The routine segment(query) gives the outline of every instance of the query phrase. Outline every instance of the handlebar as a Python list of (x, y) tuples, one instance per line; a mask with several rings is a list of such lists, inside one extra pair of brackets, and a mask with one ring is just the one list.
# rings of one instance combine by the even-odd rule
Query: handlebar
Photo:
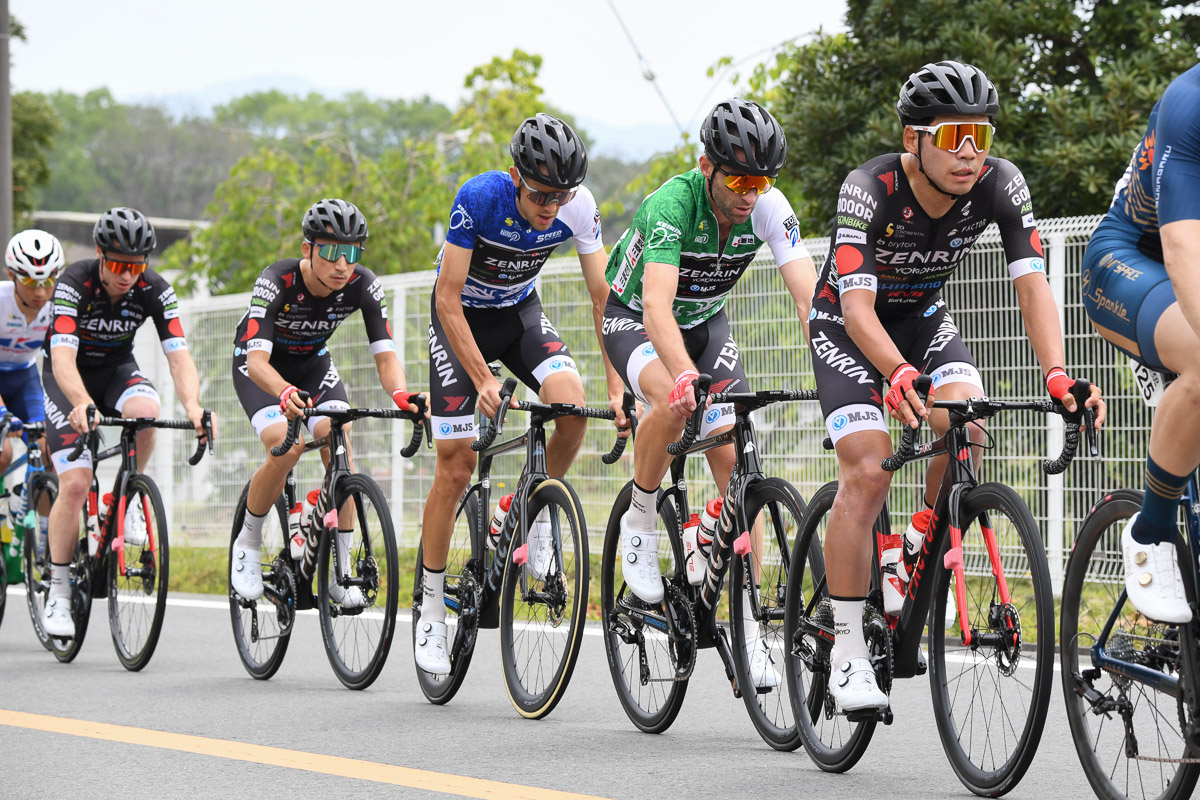
[[(401, 449), (401, 455), (405, 458), (411, 458), (417, 451), (424, 436), (428, 446), (432, 447), (431, 423), (426, 414), (426, 399), (424, 395), (409, 398), (410, 402), (417, 407), (416, 417), (412, 436), (408, 444)], [(406, 412), (410, 415), (414, 412)]]
[(667, 450), (670, 455), (677, 456), (685, 452), (693, 443), (700, 429), (704, 415), (707, 409), (709, 392), (712, 382), (712, 377), (707, 374), (702, 374), (692, 381), (695, 392), (697, 406), (686, 424), (680, 439), (667, 445)]
[[(89, 426), (89, 430), (77, 439), (73, 448), (67, 457), (67, 461), (76, 461), (99, 437), (97, 426), (101, 425), (135, 429), (150, 428), (188, 430), (194, 430), (192, 422), (188, 420), (159, 419), (147, 417), (130, 418), (101, 416), (97, 422), (96, 417), (98, 410), (94, 404), (89, 404), (86, 411)], [(198, 439), (197, 449), (188, 459), (189, 465), (195, 466), (202, 459), (206, 448), (211, 453), (213, 449), (213, 437), (211, 411), (205, 408), (202, 417), (202, 426), (205, 433), (205, 439)]]
[(629, 437), (622, 437), (618, 434), (611, 451), (601, 456), (602, 462), (607, 465), (612, 465), (620, 459), (629, 441), (636, 436), (637, 421), (635, 412), (636, 408), (636, 401), (632, 393), (627, 391), (623, 393), (622, 406), (622, 412), (629, 423)]
[(517, 379), (510, 377), (504, 381), (500, 393), (500, 404), (496, 412), (486, 430), (482, 431), (480, 437), (475, 441), (471, 443), (471, 449), (476, 452), (481, 452), (491, 445), (500, 431), (505, 416), (509, 408), (511, 399), (517, 385)]
[[(881, 467), (887, 472), (895, 472), (914, 455), (915, 444), (920, 428), (920, 417), (916, 428), (905, 425), (902, 432), (900, 445), (895, 454), (881, 461)], [(931, 376), (922, 374), (914, 382), (913, 387), (923, 405), (926, 401), (933, 382)]]
[[(418, 408), (417, 412), (400, 409), (384, 409), (360, 408), (339, 410), (334, 409), (305, 408), (302, 413), (289, 420), (283, 443), (270, 449), (271, 456), (279, 457), (292, 448), (298, 439), (301, 424), (310, 417), (322, 416), (347, 422), (361, 418), (406, 419), (414, 422), (414, 432), (408, 444), (401, 449), (401, 455), (406, 458), (412, 457), (418, 449), (423, 438), (431, 442), (433, 438), (428, 435), (429, 421), (425, 416), (426, 400), (424, 396), (410, 398), (410, 402)], [(302, 391), (294, 395), (302, 402), (307, 402), (310, 394)]]

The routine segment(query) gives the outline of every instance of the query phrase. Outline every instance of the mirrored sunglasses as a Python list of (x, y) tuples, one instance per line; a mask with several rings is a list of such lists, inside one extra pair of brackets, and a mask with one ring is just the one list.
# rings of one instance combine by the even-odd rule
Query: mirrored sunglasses
[(553, 203), (557, 203), (561, 206), (571, 201), (577, 193), (577, 189), (561, 191), (542, 191), (533, 189), (525, 180), (524, 176), (520, 176), (521, 182), (528, 192), (528, 199), (533, 203), (540, 206), (545, 206)]
[(47, 287), (52, 288), (56, 283), (57, 278), (56, 275), (52, 275), (41, 281), (9, 269), (10, 276), (14, 282), (19, 282), (24, 286), (32, 288), (43, 287)]
[(322, 258), (330, 262), (335, 262), (344, 257), (349, 265), (357, 264), (361, 259), (365, 249), (363, 246), (350, 244), (318, 244), (310, 242)]
[(129, 273), (135, 276), (141, 275), (147, 268), (148, 262), (129, 262), (113, 260), (105, 257), (102, 262), (108, 270), (118, 275)]
[(738, 175), (725, 173), (724, 183), (730, 190), (739, 195), (745, 195), (752, 190), (757, 191), (760, 195), (770, 190), (776, 181), (775, 178), (759, 175)]
[(972, 141), (974, 148), (979, 151), (988, 150), (992, 144), (995, 127), (988, 123), (947, 122), (934, 126), (910, 126), (916, 131), (929, 133), (936, 147), (951, 152), (958, 152), (968, 139)]

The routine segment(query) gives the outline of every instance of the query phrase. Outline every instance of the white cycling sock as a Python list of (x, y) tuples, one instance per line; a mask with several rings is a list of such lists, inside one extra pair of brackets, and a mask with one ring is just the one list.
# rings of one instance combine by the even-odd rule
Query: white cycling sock
[(337, 553), (337, 559), (340, 571), (342, 577), (349, 575), (351, 571), (349, 562), (351, 546), (351, 541), (354, 531), (353, 529), (347, 530), (338, 529), (336, 537)]
[(657, 493), (657, 488), (650, 491), (642, 490), (635, 481), (632, 485), (632, 493), (630, 509), (628, 516), (628, 526), (641, 531), (649, 532), (655, 529)]
[(869, 652), (865, 640), (862, 621), (866, 598), (833, 598), (831, 602), (834, 610), (835, 640), (831, 653), (831, 665), (835, 670), (846, 661), (857, 658), (869, 658)]
[(752, 653), (754, 649), (758, 644), (760, 637), (759, 622), (754, 618), (753, 609), (751, 605), (751, 594), (748, 587), (743, 590), (743, 600), (742, 613), (745, 642), (747, 653)]
[(51, 563), (51, 578), (48, 598), (70, 598), (70, 581), (69, 577), (70, 569), (70, 564), (59, 564)]
[(256, 552), (261, 549), (262, 539), (262, 528), (267, 515), (258, 516), (247, 510), (244, 516), (243, 524), (235, 543), (239, 547), (248, 551)]
[(444, 601), (444, 591), (445, 569), (434, 571), (427, 567), (423, 567), (421, 620), (427, 622), (444, 622), (446, 618), (446, 611)]

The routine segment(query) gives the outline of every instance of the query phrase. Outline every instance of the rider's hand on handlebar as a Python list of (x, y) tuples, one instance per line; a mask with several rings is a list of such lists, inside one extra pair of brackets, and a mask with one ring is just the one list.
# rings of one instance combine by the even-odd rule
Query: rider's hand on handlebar
[[(419, 398), (424, 399), (424, 394), (415, 392), (408, 392), (404, 390), (398, 389), (392, 392), (392, 398), (399, 409), (411, 413), (417, 413), (419, 409), (413, 400)], [(426, 407), (425, 417), (428, 418), (430, 413)]]
[[(1051, 397), (1061, 402), (1068, 411), (1074, 413), (1078, 411), (1078, 404), (1072, 390), (1077, 381), (1067, 375), (1064, 369), (1060, 367), (1054, 367), (1046, 376), (1046, 384)], [(1102, 398), (1100, 389), (1093, 384), (1090, 387), (1088, 400), (1084, 403), (1086, 407), (1092, 409), (1094, 416), (1094, 426), (1097, 430), (1101, 428), (1106, 416), (1106, 405)], [(1081, 423), (1080, 431), (1084, 429)]]
[[(195, 431), (197, 439), (201, 441), (206, 440), (207, 434), (203, 424), (204, 408), (197, 404), (196, 406), (185, 408), (185, 412)], [(210, 414), (209, 420), (213, 435), (214, 441), (216, 437), (216, 419), (214, 414)]]
[[(90, 405), (94, 405), (92, 401), (90, 400), (73, 407), (68, 416), (68, 422), (72, 429), (81, 434), (89, 432), (89, 427), (87, 417), (87, 410)], [(98, 424), (101, 415), (97, 409), (92, 420), (94, 424)]]
[[(610, 386), (608, 405), (614, 416), (614, 425), (618, 432), (618, 438), (628, 438), (631, 432), (631, 422), (625, 415), (623, 406), (624, 394), (623, 384), (617, 388), (615, 396)], [(642, 404), (637, 401), (634, 413), (640, 417), (643, 412)]]
[(699, 373), (693, 369), (688, 369), (681, 373), (676, 379), (673, 387), (669, 395), (669, 406), (672, 411), (684, 418), (690, 417), (697, 407), (697, 403), (694, 389), (696, 381), (699, 377)]
[[(490, 377), (482, 386), (477, 386), (478, 396), (478, 408), (489, 418), (494, 418), (500, 406), (500, 398), (501, 384), (494, 377)], [(510, 408), (518, 408), (518, 402), (515, 398), (510, 400)]]
[(289, 420), (293, 419), (302, 413), (305, 408), (313, 406), (310, 398), (306, 401), (300, 399), (299, 394), (299, 389), (293, 385), (289, 385), (279, 394), (280, 402), (280, 408)]
[(919, 426), (918, 417), (925, 420), (929, 413), (925, 403), (932, 405), (934, 394), (931, 386), (924, 404), (914, 387), (914, 383), (921, 375), (917, 369), (908, 363), (902, 363), (895, 370), (889, 380), (889, 389), (885, 397), (885, 403), (892, 417), (909, 427), (914, 428)]

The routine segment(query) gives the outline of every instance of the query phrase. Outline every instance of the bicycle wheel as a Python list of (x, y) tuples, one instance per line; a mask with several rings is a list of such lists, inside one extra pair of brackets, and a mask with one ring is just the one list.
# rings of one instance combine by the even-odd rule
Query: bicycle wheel
[[(94, 576), (88, 555), (86, 529), (86, 515), (80, 514), (80, 533), (70, 567), (71, 595), (71, 611), (75, 625), (75, 635), (73, 639), (49, 638), (49, 646), (56, 659), (63, 663), (68, 663), (74, 660), (82, 646), (87, 633), (90, 616), (94, 583)], [(47, 584), (50, 576), (47, 569)]]
[[(36, 529), (26, 533), (26, 544), (23, 555), (24, 561), (27, 606), (35, 634), (40, 642), (47, 650), (51, 649), (50, 640), (43, 627), (42, 619), (50, 582), (49, 552), (46, 544), (47, 526), (45, 515), (37, 515), (37, 509), (48, 509), (58, 495), (58, 478), (52, 473), (42, 471), (31, 477), (28, 492), (30, 498), (28, 508), (34, 509)], [(42, 544), (39, 553), (38, 541)]]
[[(277, 672), (287, 651), (297, 609), (297, 589), (288, 547), (287, 509), (282, 494), (274, 503), (274, 512), (266, 515), (262, 529), (261, 561), (264, 590), (263, 596), (256, 600), (244, 599), (230, 587), (228, 592), (232, 629), (239, 657), (248, 673), (257, 680), (268, 680)], [(246, 508), (247, 484), (236, 507), (232, 527), (227, 574), (234, 557), (234, 544), (242, 528)]]
[(506, 563), (500, 605), (501, 658), (506, 685), (512, 705), (524, 718), (539, 719), (547, 716), (562, 698), (575, 668), (583, 634), (589, 590), (589, 562), (586, 526), (582, 507), (572, 487), (561, 480), (547, 478), (531, 491), (524, 514), (529, 525), (543, 513), (547, 515), (554, 544), (552, 559), (546, 566), (545, 575), (539, 578), (528, 565), (517, 565), (510, 557)]
[(831, 670), (830, 655), (834, 632), (832, 608), (825, 582), (823, 556), (819, 561), (815, 556), (826, 536), (827, 519), (837, 493), (837, 482), (830, 482), (819, 489), (806, 506), (791, 553), (785, 599), (784, 637), (791, 645), (787, 648), (784, 671), (792, 705), (792, 711), (802, 743), (813, 762), (824, 771), (839, 773), (851, 769), (863, 755), (874, 733), (877, 720), (853, 721), (839, 712), (827, 689)]
[(114, 514), (117, 536), (113, 544), (123, 541), (123, 546), (107, 554), (108, 577), (107, 590), (110, 628), (118, 658), (127, 670), (138, 671), (145, 667), (154, 653), (162, 628), (169, 582), (169, 539), (166, 515), (158, 488), (147, 475), (137, 474), (129, 479), (124, 496), (110, 514)]
[[(1197, 664), (1185, 647), (1181, 654), (1179, 628), (1153, 622), (1138, 613), (1125, 597), (1120, 535), (1127, 521), (1141, 507), (1141, 493), (1123, 489), (1105, 497), (1085, 518), (1068, 563), (1062, 599), (1061, 638), (1061, 677), (1071, 735), (1083, 769), (1097, 797), (1115, 800), (1121, 798), (1189, 798), (1200, 774), (1200, 764), (1179, 762), (1175, 759), (1198, 756), (1194, 749), (1189, 751), (1182, 729), (1186, 706), (1150, 682), (1129, 678), (1097, 666), (1093, 646), (1102, 646), (1109, 657), (1178, 680), (1181, 675), (1196, 674)], [(1111, 624), (1107, 638), (1102, 638), (1105, 628)], [(1140, 760), (1138, 756), (1161, 760)]]
[[(762, 738), (776, 750), (794, 751), (801, 743), (786, 682), (780, 673), (785, 661), (784, 615), (791, 545), (800, 529), (805, 503), (793, 485), (779, 478), (767, 478), (753, 485), (744, 498), (746, 520), (760, 520), (762, 527), (762, 545), (745, 556), (732, 559), (729, 596), (735, 675), (752, 722)], [(756, 688), (750, 667), (758, 649), (763, 652), (768, 685)], [(809, 564), (822, 563), (823, 559), (818, 541), (809, 551)], [(758, 612), (746, 607), (750, 585)], [(745, 623), (752, 620), (755, 624), (749, 629)]]
[[(363, 474), (352, 474), (337, 482), (334, 496), (341, 500), (340, 509), (353, 511), (353, 532), (347, 535), (331, 529), (323, 532), (318, 553), (318, 601), (320, 624), (326, 651), (335, 674), (348, 689), (362, 690), (373, 683), (385, 665), (395, 633), (399, 586), (399, 565), (391, 513), (383, 493), (373, 479)], [(344, 535), (348, 541), (339, 542)]]
[[(950, 629), (944, 623), (951, 576), (942, 559), (950, 545), (948, 536), (936, 563), (930, 614), (930, 678), (934, 713), (946, 755), (961, 782), (974, 793), (987, 796), (1002, 796), (1018, 784), (1036, 753), (1048, 711), (1054, 652), (1054, 604), (1041, 534), (1027, 506), (1010, 487), (989, 482), (972, 488), (964, 496), (962, 515), (965, 604), (959, 600), (959, 613), (967, 612), (973, 641), (964, 645), (958, 619)], [(984, 536), (993, 531), (996, 549), (1012, 602), (1003, 603)]]
[[(637, 598), (625, 585), (620, 575), (620, 519), (630, 505), (632, 482), (619, 493), (608, 522), (602, 553), (601, 582), (601, 611), (606, 655), (617, 695), (627, 715), (637, 728), (648, 733), (661, 733), (670, 727), (680, 711), (696, 654), (696, 625), (684, 568), (681, 532), (674, 504), (670, 502), (659, 504), (659, 566), (673, 587), (663, 602), (655, 608)], [(665, 617), (672, 614), (673, 624), (668, 628)]]

